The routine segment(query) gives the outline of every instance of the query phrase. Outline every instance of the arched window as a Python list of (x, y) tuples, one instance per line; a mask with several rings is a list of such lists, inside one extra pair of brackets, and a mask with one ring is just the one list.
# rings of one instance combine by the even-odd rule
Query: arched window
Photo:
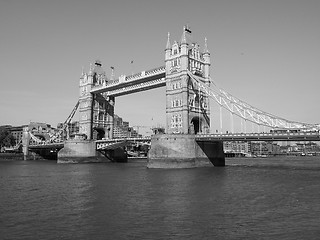
[(175, 126), (174, 114), (171, 119), (171, 128), (174, 128)]

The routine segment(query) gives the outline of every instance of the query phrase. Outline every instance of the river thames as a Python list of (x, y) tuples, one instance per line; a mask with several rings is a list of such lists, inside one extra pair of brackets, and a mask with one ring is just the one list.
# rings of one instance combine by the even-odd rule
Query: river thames
[(279, 158), (226, 159), (226, 167), (217, 167), (190, 169), (147, 169), (145, 162), (93, 164), (58, 164), (54, 161), (0, 161), (0, 187), (1, 191), (0, 204), (0, 239), (208, 239), (320, 239), (320, 157), (283, 157)]

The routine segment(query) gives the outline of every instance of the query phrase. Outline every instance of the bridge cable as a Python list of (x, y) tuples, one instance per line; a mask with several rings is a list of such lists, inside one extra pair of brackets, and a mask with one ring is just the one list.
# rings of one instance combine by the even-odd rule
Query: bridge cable
[(290, 129), (294, 128), (303, 129), (320, 129), (320, 124), (310, 124), (287, 120), (281, 117), (266, 112), (254, 107), (251, 105), (235, 97), (217, 86), (210, 78), (208, 83), (214, 85), (214, 88), (203, 82), (196, 76), (189, 71), (188, 70), (188, 74), (192, 81), (198, 85), (199, 87), (203, 89), (204, 93), (212, 99), (216, 101), (219, 105), (241, 118), (257, 124), (273, 128), (283, 128)]

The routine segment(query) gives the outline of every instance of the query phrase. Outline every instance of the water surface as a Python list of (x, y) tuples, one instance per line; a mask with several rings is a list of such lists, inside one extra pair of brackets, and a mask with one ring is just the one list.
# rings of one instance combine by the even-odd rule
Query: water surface
[(70, 164), (57, 164), (53, 161), (0, 161), (0, 187), (1, 191), (0, 206), (0, 239), (319, 239), (320, 233), (320, 158), (312, 157), (291, 157), (293, 158), (239, 159), (226, 159), (227, 167), (218, 167), (190, 169), (147, 169), (145, 163)]

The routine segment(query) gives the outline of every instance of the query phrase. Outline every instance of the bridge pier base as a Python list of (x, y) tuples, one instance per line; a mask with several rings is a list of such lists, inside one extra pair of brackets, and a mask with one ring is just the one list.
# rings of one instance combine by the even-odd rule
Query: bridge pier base
[(189, 168), (215, 166), (225, 166), (225, 156), (223, 150), (223, 143), (220, 141), (215, 141), (197, 142), (195, 139), (195, 135), (189, 134), (161, 134), (152, 136), (151, 141), (151, 149), (149, 150), (147, 168)]
[(64, 147), (58, 152), (58, 156), (57, 163), (94, 163), (109, 162), (110, 160), (105, 157), (100, 152), (96, 151), (95, 141), (93, 140), (87, 140), (74, 139), (70, 140), (66, 140), (64, 144)]

